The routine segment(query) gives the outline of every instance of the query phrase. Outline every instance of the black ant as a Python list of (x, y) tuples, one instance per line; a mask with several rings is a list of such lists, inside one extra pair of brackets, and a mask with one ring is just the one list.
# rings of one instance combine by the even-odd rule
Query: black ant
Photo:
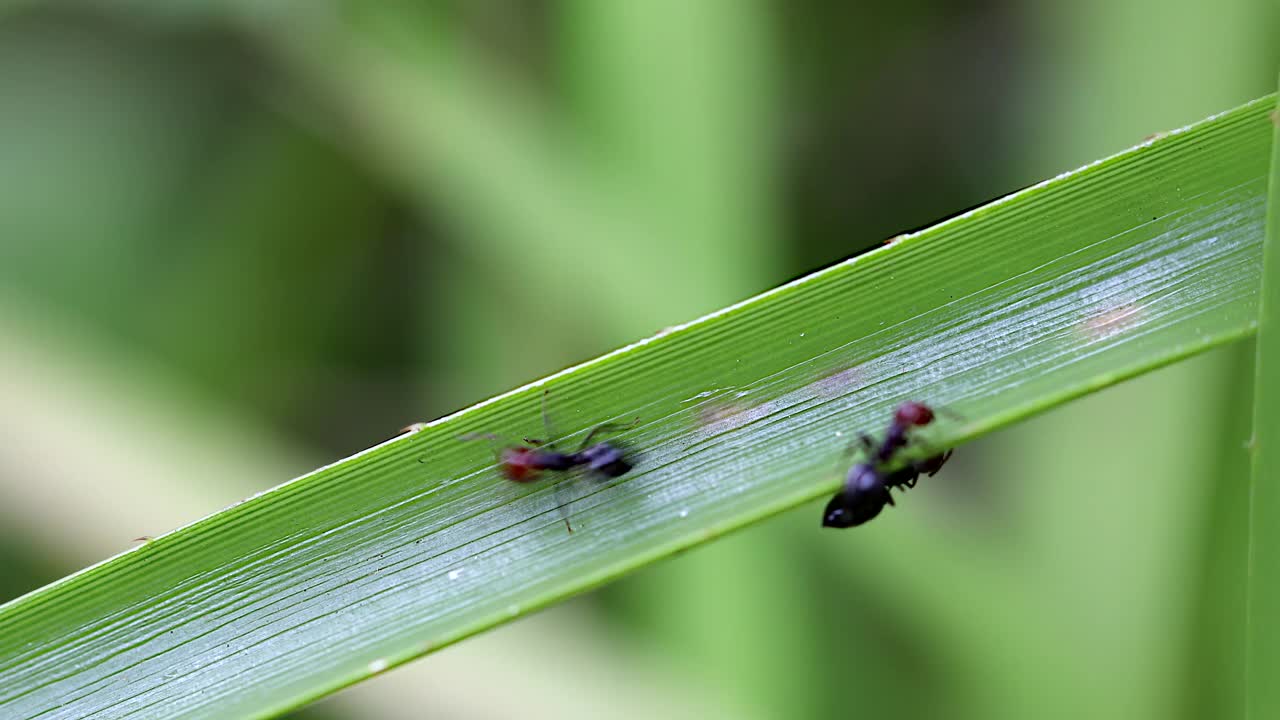
[(931, 477), (937, 473), (951, 456), (951, 450), (911, 463), (891, 472), (885, 472), (883, 466), (891, 461), (898, 451), (907, 447), (911, 443), (910, 430), (930, 424), (935, 420), (935, 411), (926, 404), (910, 401), (899, 404), (884, 439), (879, 446), (866, 434), (859, 434), (859, 440), (869, 460), (853, 466), (847, 474), (844, 486), (829, 502), (824, 512), (823, 525), (827, 527), (846, 528), (862, 524), (876, 517), (886, 505), (895, 505), (889, 490), (896, 487), (914, 488), (921, 473)]
[[(538, 480), (542, 471), (567, 471), (585, 465), (594, 473), (605, 477), (616, 478), (628, 472), (632, 467), (619, 447), (606, 441), (592, 444), (594, 437), (601, 432), (615, 432), (627, 426), (612, 424), (603, 424), (592, 429), (576, 451), (569, 453), (558, 452), (552, 443), (529, 438), (524, 439), (525, 445), (505, 446), (498, 451), (499, 469), (507, 479), (520, 483), (532, 482)], [(464, 435), (463, 440), (487, 440), (498, 442), (503, 441), (498, 435), (484, 433)]]
[[(524, 438), (524, 445), (498, 445), (496, 451), (500, 471), (507, 479), (519, 483), (527, 483), (537, 481), (543, 471), (565, 472), (585, 466), (591, 474), (599, 478), (617, 478), (629, 472), (633, 466), (626, 456), (625, 450), (616, 444), (607, 441), (593, 442), (599, 435), (624, 430), (636, 424), (637, 420), (627, 424), (607, 423), (595, 426), (587, 435), (577, 449), (569, 453), (559, 452), (550, 440)], [(504, 441), (500, 436), (488, 433), (471, 433), (460, 437), (465, 440), (487, 440), (499, 444)], [(542, 398), (542, 418), (548, 437), (553, 437), (546, 407), (547, 390)], [(566, 514), (564, 520), (567, 530), (573, 532)]]

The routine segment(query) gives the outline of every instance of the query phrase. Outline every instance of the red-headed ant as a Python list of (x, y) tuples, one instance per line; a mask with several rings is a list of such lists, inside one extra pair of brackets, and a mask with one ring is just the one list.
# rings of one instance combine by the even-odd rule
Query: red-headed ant
[[(612, 424), (603, 424), (592, 429), (576, 451), (569, 453), (558, 452), (552, 443), (529, 438), (524, 439), (525, 445), (506, 446), (497, 451), (500, 472), (508, 479), (521, 484), (538, 480), (542, 471), (566, 471), (586, 465), (591, 472), (605, 477), (616, 478), (628, 472), (632, 467), (619, 447), (606, 441), (592, 444), (592, 440), (601, 432), (615, 432), (628, 426)], [(463, 440), (488, 440), (499, 443), (503, 441), (497, 434), (464, 434)]]
[(884, 465), (892, 461), (896, 453), (911, 444), (910, 430), (933, 423), (935, 416), (934, 409), (921, 403), (910, 401), (899, 404), (883, 441), (878, 445), (866, 434), (859, 434), (859, 440), (869, 460), (856, 464), (849, 470), (843, 487), (829, 502), (824, 511), (823, 525), (827, 527), (846, 528), (862, 524), (876, 517), (886, 504), (895, 505), (889, 490), (896, 487), (909, 488), (914, 487), (921, 472), (931, 477), (939, 471), (952, 454), (951, 450), (911, 463), (891, 472), (885, 472)]
[[(520, 483), (537, 481), (543, 471), (557, 471), (562, 472), (584, 467), (595, 477), (608, 479), (620, 477), (630, 471), (634, 465), (627, 459), (625, 450), (617, 444), (606, 441), (593, 442), (600, 435), (624, 430), (636, 424), (637, 420), (628, 424), (604, 423), (593, 428), (574, 452), (564, 453), (556, 450), (553, 441), (524, 438), (524, 445), (503, 445), (502, 437), (488, 433), (473, 433), (461, 436), (463, 440), (488, 440), (494, 443), (500, 471), (509, 480)], [(542, 418), (548, 438), (554, 437), (546, 409), (547, 390), (542, 396)], [(566, 513), (564, 520), (567, 529), (572, 534), (572, 528)]]

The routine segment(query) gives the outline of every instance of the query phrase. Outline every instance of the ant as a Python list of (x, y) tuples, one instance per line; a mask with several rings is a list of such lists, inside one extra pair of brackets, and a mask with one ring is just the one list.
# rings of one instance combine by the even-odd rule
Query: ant
[[(543, 471), (565, 472), (585, 466), (591, 474), (599, 478), (617, 478), (629, 472), (633, 466), (620, 446), (607, 441), (593, 442), (599, 435), (618, 432), (634, 426), (639, 418), (628, 424), (606, 423), (596, 426), (590, 431), (575, 451), (568, 453), (557, 451), (552, 441), (526, 438), (523, 445), (499, 445), (504, 441), (500, 436), (489, 433), (472, 433), (461, 436), (462, 440), (488, 440), (495, 443), (499, 468), (505, 478), (518, 483), (529, 483), (538, 480)], [(548, 437), (553, 437), (546, 407), (548, 391), (544, 391), (542, 398), (542, 419)], [(573, 533), (567, 513), (564, 520), (568, 532)]]
[[(525, 445), (502, 447), (498, 453), (500, 470), (507, 479), (520, 483), (526, 483), (538, 480), (542, 471), (567, 471), (585, 465), (594, 473), (611, 478), (620, 477), (632, 468), (621, 449), (606, 441), (592, 444), (594, 437), (601, 432), (613, 432), (627, 427), (614, 424), (603, 424), (592, 429), (578, 449), (570, 453), (558, 452), (551, 442), (529, 438), (524, 439)], [(497, 435), (485, 433), (464, 435), (463, 440), (488, 440), (501, 443), (501, 438)]]
[(829, 502), (824, 512), (823, 525), (827, 527), (846, 528), (862, 524), (876, 517), (886, 505), (895, 505), (889, 489), (896, 487), (913, 488), (922, 472), (931, 477), (939, 471), (953, 453), (951, 449), (887, 473), (882, 468), (901, 450), (911, 443), (910, 430), (930, 424), (936, 419), (934, 409), (922, 403), (907, 401), (898, 406), (884, 439), (879, 446), (865, 433), (859, 433), (859, 441), (867, 455), (868, 461), (854, 465), (847, 473), (844, 486)]

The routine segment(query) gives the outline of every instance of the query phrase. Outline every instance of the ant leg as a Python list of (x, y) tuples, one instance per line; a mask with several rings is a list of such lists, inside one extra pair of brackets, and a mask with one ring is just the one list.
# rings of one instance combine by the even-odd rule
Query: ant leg
[(624, 424), (618, 423), (604, 423), (596, 426), (589, 432), (575, 452), (579, 453), (590, 446), (592, 440), (600, 433), (611, 433), (620, 432), (635, 426), (640, 423), (640, 418), (636, 417), (632, 422)]
[(838, 466), (836, 470), (836, 475), (845, 475), (847, 484), (848, 480), (847, 474), (848, 472), (848, 466), (852, 457), (857, 451), (856, 441), (850, 441), (845, 447), (838, 460)]
[(872, 437), (865, 433), (858, 433), (858, 441), (861, 445), (864, 451), (870, 455), (875, 453), (876, 449), (876, 443)]
[(565, 525), (566, 529), (569, 534), (573, 534), (573, 529), (570, 522), (569, 506), (574, 500), (569, 486), (574, 483), (575, 477), (571, 476), (563, 479), (556, 483), (554, 493), (557, 505), (557, 509)]
[(953, 453), (954, 449), (948, 449), (945, 454), (943, 454), (938, 462), (928, 474), (931, 477), (940, 471), (941, 468)]
[(525, 437), (527, 438), (522, 438), (523, 442), (531, 446), (540, 447), (548, 444), (547, 441), (531, 438)]
[(846, 475), (846, 483), (848, 480), (847, 474), (851, 460), (857, 453), (860, 448), (867, 453), (869, 461), (873, 458), (876, 450), (874, 439), (865, 433), (859, 432), (856, 439), (851, 440), (846, 446), (840, 458), (839, 465), (837, 472)]
[(841, 465), (843, 466), (848, 465), (851, 459), (858, 451), (859, 442), (856, 440), (851, 440), (845, 447), (840, 459)]

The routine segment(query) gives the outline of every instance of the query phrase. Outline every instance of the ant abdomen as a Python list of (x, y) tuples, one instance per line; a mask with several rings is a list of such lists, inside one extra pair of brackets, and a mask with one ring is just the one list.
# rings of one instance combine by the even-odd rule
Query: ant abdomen
[(580, 460), (594, 473), (611, 478), (620, 477), (632, 469), (631, 463), (627, 460), (623, 450), (609, 443), (599, 443), (586, 449), (580, 453)]
[(844, 488), (830, 500), (824, 512), (823, 525), (827, 527), (844, 528), (851, 527), (865, 523), (878, 515), (885, 505), (893, 502), (888, 490), (876, 469), (871, 464), (857, 464), (848, 472)]

